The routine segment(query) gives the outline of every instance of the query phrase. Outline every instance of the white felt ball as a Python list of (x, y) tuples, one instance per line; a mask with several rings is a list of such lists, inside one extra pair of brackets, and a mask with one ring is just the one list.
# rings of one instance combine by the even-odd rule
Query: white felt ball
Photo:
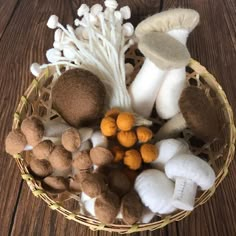
[(171, 205), (171, 201), (174, 191), (174, 183), (169, 179), (167, 177), (164, 173), (158, 170), (152, 169), (151, 169), (143, 171), (136, 179), (135, 184), (135, 189), (144, 205), (149, 208), (152, 212), (162, 214), (168, 214), (174, 211), (176, 209)]
[(52, 48), (48, 50), (47, 49), (46, 56), (48, 61), (52, 63), (57, 62), (61, 57), (61, 51), (57, 49), (53, 48)]
[(121, 8), (120, 11), (122, 15), (123, 19), (127, 20), (128, 19), (131, 17), (131, 11), (129, 6), (125, 6)]
[(134, 32), (134, 28), (132, 24), (128, 22), (129, 23), (125, 23), (123, 26), (124, 34), (126, 37), (131, 37), (132, 36)]
[(59, 20), (58, 16), (54, 15), (51, 15), (49, 19), (48, 18), (47, 26), (52, 29), (55, 29), (58, 25), (58, 18)]
[(77, 15), (80, 17), (84, 15), (84, 14), (89, 12), (89, 8), (87, 4), (82, 4), (77, 11)]

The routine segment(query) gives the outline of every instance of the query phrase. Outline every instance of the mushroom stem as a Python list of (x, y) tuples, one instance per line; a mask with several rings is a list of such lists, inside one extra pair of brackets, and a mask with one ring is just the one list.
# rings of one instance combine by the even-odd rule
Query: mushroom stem
[(197, 188), (197, 184), (192, 181), (192, 180), (181, 177), (177, 177), (176, 180), (175, 184), (175, 188), (172, 201), (172, 205), (177, 208), (180, 209), (189, 211), (193, 210), (194, 206), (195, 199)]
[(69, 127), (69, 125), (65, 123), (52, 120), (50, 120), (46, 122), (43, 122), (45, 129), (44, 136), (49, 137), (56, 137), (61, 136), (63, 132), (67, 129), (71, 127), (70, 125)]
[(183, 131), (187, 126), (186, 122), (182, 114), (183, 113), (179, 113), (176, 115), (164, 124), (159, 130), (156, 134), (154, 138), (157, 141), (159, 141), (163, 139), (172, 138), (176, 137), (179, 133)]
[(133, 109), (139, 114), (145, 117), (146, 117), (150, 116), (153, 106), (155, 102), (157, 91), (159, 91), (161, 85), (164, 79), (164, 77), (167, 72), (167, 71), (159, 69), (153, 62), (146, 58), (142, 67), (137, 75), (135, 79), (129, 88), (130, 95), (131, 97)]

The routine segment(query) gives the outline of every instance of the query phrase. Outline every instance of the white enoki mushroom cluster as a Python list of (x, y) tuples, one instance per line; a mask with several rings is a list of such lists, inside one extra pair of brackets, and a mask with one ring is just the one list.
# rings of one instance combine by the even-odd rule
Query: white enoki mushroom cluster
[(60, 75), (60, 66), (66, 67), (66, 69), (77, 68), (82, 68), (90, 71), (98, 76), (105, 85), (109, 101), (109, 107), (121, 107), (126, 110), (131, 110), (131, 101), (126, 86), (125, 59), (125, 52), (134, 42), (132, 38), (135, 29), (131, 23), (123, 23), (123, 20), (129, 19), (131, 15), (130, 8), (127, 6), (120, 8), (120, 10), (116, 10), (118, 4), (116, 0), (104, 0), (105, 7), (104, 12), (101, 4), (95, 4), (90, 8), (85, 4), (81, 5), (77, 12), (79, 18), (74, 21), (76, 27), (75, 29), (69, 25), (65, 27), (60, 23), (58, 18), (56, 15), (52, 15), (49, 19), (47, 25), (50, 28), (55, 30), (53, 47), (46, 52), (46, 56), (50, 64), (39, 65), (38, 63), (33, 63), (31, 66), (31, 71), (33, 75), (38, 76), (43, 69), (49, 66), (55, 66), (58, 75)]

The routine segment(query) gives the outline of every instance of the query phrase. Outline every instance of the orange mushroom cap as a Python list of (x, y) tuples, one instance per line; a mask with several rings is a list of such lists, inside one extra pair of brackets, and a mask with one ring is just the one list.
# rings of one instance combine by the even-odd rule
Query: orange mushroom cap
[(117, 131), (117, 127), (115, 119), (111, 117), (106, 117), (102, 119), (100, 126), (101, 131), (104, 136), (109, 136), (107, 137), (113, 136), (115, 135)]
[(117, 135), (117, 139), (119, 143), (123, 146), (128, 148), (131, 147), (137, 142), (137, 138), (135, 132), (131, 131), (119, 131)]
[(131, 130), (135, 123), (135, 118), (133, 114), (128, 112), (123, 112), (118, 115), (116, 123), (119, 129), (123, 131), (127, 131)]
[(142, 163), (142, 159), (141, 155), (138, 151), (134, 149), (131, 149), (127, 151), (126, 150), (124, 160), (124, 164), (130, 168), (130, 169), (135, 170), (139, 169), (140, 168)]
[(148, 142), (153, 136), (153, 131), (152, 133), (151, 129), (148, 128), (143, 126), (141, 126), (137, 128), (136, 131), (137, 137), (139, 142), (144, 143)]
[(145, 163), (149, 163), (153, 161), (157, 158), (158, 152), (158, 151), (155, 145), (147, 143), (141, 146), (140, 151), (142, 158)]

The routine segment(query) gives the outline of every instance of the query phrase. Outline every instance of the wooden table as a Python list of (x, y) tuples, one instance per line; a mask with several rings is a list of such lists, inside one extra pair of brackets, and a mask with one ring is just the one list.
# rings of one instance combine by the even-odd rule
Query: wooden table
[[(53, 32), (46, 27), (46, 23), (50, 14), (57, 14), (63, 23), (71, 23), (76, 14), (76, 10), (81, 3), (93, 4), (104, 1), (81, 0), (0, 0), (0, 60), (1, 64), (0, 89), (1, 94), (0, 105), (0, 114), (1, 126), (0, 135), (1, 139), (0, 148), (1, 152), (0, 167), (0, 235), (42, 236), (53, 235), (98, 235), (103, 236), (111, 234), (103, 232), (92, 232), (86, 227), (67, 220), (61, 215), (49, 209), (43, 201), (34, 197), (27, 186), (22, 180), (15, 162), (11, 157), (4, 152), (4, 140), (11, 127), (13, 113), (21, 95), (31, 82), (33, 78), (29, 71), (30, 64), (35, 61), (41, 63), (45, 61), (45, 51), (52, 46), (53, 38)], [(128, 4), (133, 10), (132, 21), (135, 24), (149, 15), (169, 8), (178, 7), (192, 8), (198, 11), (201, 17), (201, 23), (189, 37), (188, 46), (193, 58), (199, 60), (219, 81), (226, 93), (236, 115), (236, 112), (236, 26), (236, 0), (194, 0), (188, 1), (178, 0), (120, 0), (121, 5)], [(198, 208), (187, 218), (177, 223), (172, 223), (163, 229), (152, 232), (144, 232), (136, 235), (170, 235), (229, 236), (236, 236), (236, 162), (233, 161), (229, 170), (229, 174), (225, 179), (209, 202)]]

